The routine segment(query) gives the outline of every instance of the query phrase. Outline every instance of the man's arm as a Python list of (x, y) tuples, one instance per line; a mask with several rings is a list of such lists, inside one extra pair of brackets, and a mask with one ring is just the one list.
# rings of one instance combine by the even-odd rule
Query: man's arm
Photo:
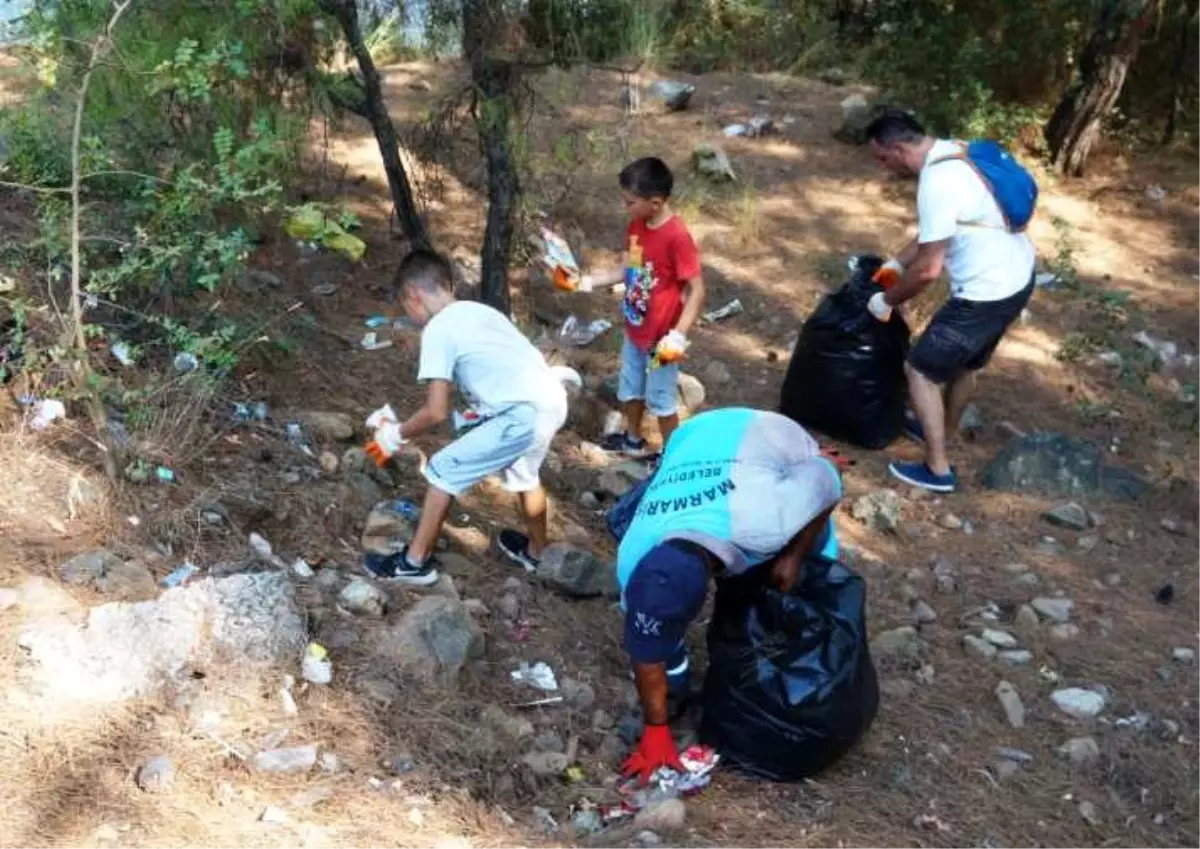
[(430, 380), (425, 404), (401, 425), (401, 434), (404, 439), (409, 439), (426, 431), (446, 420), (449, 415), (450, 401), (450, 382), (445, 380)]
[(895, 257), (898, 262), (907, 268), (915, 261), (920, 245), (918, 239), (914, 237), (906, 245)]
[(686, 336), (699, 317), (704, 303), (706, 290), (702, 276), (698, 275), (686, 281), (683, 293), (683, 309), (679, 320), (674, 329)]
[(834, 508), (830, 508), (818, 516), (796, 534), (788, 544), (776, 557), (772, 565), (772, 583), (782, 592), (789, 592), (798, 579), (803, 558), (812, 550), (821, 531), (827, 524)]
[(668, 709), (668, 684), (665, 663), (646, 664), (634, 662), (633, 667), (636, 687), (641, 701), (645, 723), (649, 725), (667, 725), (669, 716)]
[(940, 276), (949, 243), (949, 239), (934, 242), (920, 243), (911, 262), (905, 264), (902, 256), (909, 248), (897, 258), (906, 266), (904, 274), (899, 282), (884, 293), (884, 300), (889, 307), (897, 307), (915, 297)]

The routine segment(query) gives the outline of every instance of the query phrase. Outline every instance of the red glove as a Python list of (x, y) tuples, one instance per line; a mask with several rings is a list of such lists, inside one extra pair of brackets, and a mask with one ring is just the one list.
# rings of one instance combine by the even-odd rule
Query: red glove
[(652, 775), (659, 767), (666, 766), (681, 772), (685, 772), (668, 725), (647, 724), (637, 750), (625, 762), (622, 767), (623, 774), (627, 777), (638, 776), (640, 784), (644, 785), (648, 783)]

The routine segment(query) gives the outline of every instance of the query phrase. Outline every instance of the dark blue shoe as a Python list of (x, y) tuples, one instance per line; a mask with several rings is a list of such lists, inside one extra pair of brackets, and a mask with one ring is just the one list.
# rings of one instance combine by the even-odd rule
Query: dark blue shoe
[(922, 425), (916, 415), (911, 411), (906, 411), (905, 415), (903, 432), (907, 438), (921, 445), (925, 445), (925, 437)]
[(371, 577), (386, 581), (394, 581), (416, 586), (427, 586), (437, 583), (439, 576), (436, 566), (436, 562), (432, 557), (418, 567), (409, 563), (406, 557), (406, 549), (393, 554), (383, 555), (371, 552), (364, 553), (363, 568)]
[(955, 490), (959, 481), (953, 469), (946, 475), (935, 474), (925, 463), (909, 463), (891, 462), (888, 468), (889, 473), (894, 477), (912, 486), (940, 493), (949, 493)]

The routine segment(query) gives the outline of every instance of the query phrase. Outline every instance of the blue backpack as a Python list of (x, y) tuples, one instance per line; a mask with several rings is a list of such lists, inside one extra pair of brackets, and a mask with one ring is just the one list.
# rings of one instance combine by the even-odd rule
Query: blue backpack
[(1005, 220), (1008, 231), (1016, 233), (1025, 230), (1035, 211), (1039, 190), (1033, 177), (1000, 143), (987, 139), (977, 139), (966, 143), (965, 154), (944, 157), (936, 161), (963, 160), (975, 170), (994, 198)]

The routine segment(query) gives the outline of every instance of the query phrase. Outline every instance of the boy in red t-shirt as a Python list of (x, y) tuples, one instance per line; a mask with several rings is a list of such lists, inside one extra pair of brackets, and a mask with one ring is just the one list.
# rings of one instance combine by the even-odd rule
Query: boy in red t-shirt
[(655, 157), (635, 160), (620, 172), (618, 180), (622, 199), (631, 219), (627, 229), (624, 271), (615, 270), (585, 277), (583, 289), (625, 282), (623, 308), (625, 331), (618, 390), (625, 421), (625, 431), (608, 435), (601, 445), (607, 450), (638, 457), (647, 454), (647, 442), (639, 435), (645, 410), (656, 416), (664, 446), (679, 422), (677, 412), (679, 362), (688, 348), (687, 334), (700, 314), (705, 293), (698, 250), (684, 223), (670, 210), (669, 201), (674, 178), (666, 163)]

